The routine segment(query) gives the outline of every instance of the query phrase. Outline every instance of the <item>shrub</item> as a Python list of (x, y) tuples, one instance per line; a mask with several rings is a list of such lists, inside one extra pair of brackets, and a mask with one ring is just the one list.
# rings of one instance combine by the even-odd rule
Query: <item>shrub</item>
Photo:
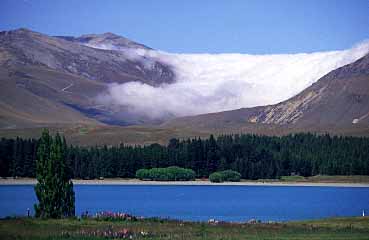
[(136, 178), (140, 179), (141, 180), (150, 179), (150, 175), (149, 170), (145, 169), (140, 169), (136, 171)]
[(139, 169), (136, 173), (136, 177), (142, 180), (167, 181), (185, 181), (194, 180), (195, 178), (195, 173), (192, 169), (188, 169), (182, 168), (175, 166), (170, 166), (172, 167), (163, 168), (141, 169)]
[(217, 183), (225, 181), (223, 179), (223, 175), (219, 172), (215, 172), (211, 174), (210, 173), (209, 179), (211, 182), (215, 182)]
[(226, 170), (224, 171), (215, 172), (211, 174), (210, 173), (209, 180), (212, 182), (217, 182), (217, 183), (226, 181), (235, 182), (239, 182), (241, 178), (241, 174), (238, 172), (231, 170)]
[(241, 178), (241, 174), (239, 172), (231, 170), (226, 170), (221, 172), (223, 175), (224, 181), (237, 182), (239, 182)]

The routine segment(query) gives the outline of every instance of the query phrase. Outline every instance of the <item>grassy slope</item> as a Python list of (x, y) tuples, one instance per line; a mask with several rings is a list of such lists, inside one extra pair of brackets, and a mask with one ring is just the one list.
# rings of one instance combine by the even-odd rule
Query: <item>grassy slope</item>
[[(0, 239), (62, 239), (61, 234), (64, 232), (74, 233), (82, 230), (104, 230), (110, 227), (116, 231), (126, 228), (135, 233), (143, 231), (148, 232), (153, 236), (144, 239), (210, 239), (214, 240), (219, 239), (311, 239), (369, 239), (369, 217), (358, 217), (356, 218), (339, 218), (314, 221), (266, 224), (223, 224), (213, 225), (205, 223), (193, 223), (170, 221), (141, 220), (136, 222), (107, 222), (91, 220), (46, 220), (20, 219), (0, 220)], [(81, 239), (74, 235), (74, 239)], [(134, 239), (140, 239), (139, 236)]]
[[(121, 143), (134, 145), (137, 144), (148, 144), (157, 143), (166, 145), (171, 138), (180, 138), (209, 137), (210, 133), (205, 132), (177, 129), (170, 129), (148, 126), (131, 126), (127, 127), (113, 126), (103, 126), (93, 125), (75, 124), (73, 125), (57, 125), (48, 128), (52, 134), (58, 132), (65, 136), (69, 144), (84, 146), (107, 145), (118, 145)], [(17, 136), (25, 138), (40, 138), (42, 131), (42, 127), (38, 128), (10, 129), (0, 129), (0, 137), (11, 138), (17, 137)]]
[[(80, 106), (87, 106), (92, 105), (91, 98), (103, 90), (105, 86), (95, 81), (91, 81), (74, 75), (62, 73), (37, 66), (27, 66), (29, 67), (20, 66), (15, 69), (0, 67), (0, 92), (0, 127), (5, 129), (8, 128), (15, 128), (45, 126), (58, 123), (65, 124), (76, 124), (81, 123), (95, 125), (103, 125), (94, 119), (90, 119), (79, 112), (67, 106), (63, 103), (73, 103)], [(73, 93), (61, 90), (69, 85)]]
[[(146, 144), (157, 143), (166, 145), (171, 138), (178, 138), (183, 139), (201, 137), (206, 138), (213, 134), (217, 135), (221, 134), (242, 133), (249, 133), (263, 135), (272, 135), (277, 136), (300, 132), (309, 132), (323, 133), (327, 131), (303, 129), (286, 129), (278, 128), (274, 129), (270, 128), (266, 129), (261, 126), (256, 127), (233, 129), (208, 129), (185, 127), (187, 128), (171, 128), (155, 126), (130, 126), (126, 127), (116, 126), (109, 126), (78, 124), (55, 124), (47, 128), (53, 133), (58, 132), (64, 135), (67, 139), (68, 143), (75, 145), (87, 146), (104, 145), (118, 145), (122, 143), (134, 145), (137, 144)], [(27, 128), (5, 129), (0, 129), (0, 137), (13, 138), (17, 137), (30, 138), (39, 138), (42, 131), (42, 127), (36, 128)], [(365, 136), (369, 136), (369, 129), (358, 127), (347, 132), (344, 132), (345, 129), (328, 131), (334, 135)]]

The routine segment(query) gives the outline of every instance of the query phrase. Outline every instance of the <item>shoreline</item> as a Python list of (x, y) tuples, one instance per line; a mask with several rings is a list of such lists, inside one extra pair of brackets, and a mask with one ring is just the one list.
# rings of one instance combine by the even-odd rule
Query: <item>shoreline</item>
[[(156, 185), (179, 186), (285, 186), (316, 187), (363, 187), (369, 188), (369, 183), (353, 183), (331, 182), (299, 182), (277, 181), (274, 182), (268, 181), (263, 182), (257, 181), (225, 182), (221, 183), (213, 183), (209, 181), (205, 180), (185, 181), (143, 181), (136, 179), (108, 179), (100, 180), (96, 179), (92, 180), (87, 180), (75, 179), (71, 181), (73, 181), (74, 185)], [(36, 179), (28, 178), (12, 179), (14, 178), (8, 178), (4, 179), (0, 179), (0, 186), (9, 185), (34, 185), (38, 182)]]

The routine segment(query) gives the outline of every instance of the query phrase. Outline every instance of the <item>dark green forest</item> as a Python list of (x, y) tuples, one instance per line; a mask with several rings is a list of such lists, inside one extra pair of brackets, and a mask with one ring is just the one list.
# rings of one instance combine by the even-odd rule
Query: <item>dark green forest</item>
[[(278, 137), (251, 135), (224, 135), (217, 137), (211, 136), (205, 140), (199, 138), (183, 140), (171, 139), (167, 146), (156, 144), (141, 146), (120, 145), (111, 147), (105, 146), (86, 147), (72, 146), (66, 147), (66, 164), (72, 170), (73, 178), (84, 179), (121, 177), (126, 178), (133, 178), (138, 169), (177, 166), (194, 170), (197, 178), (206, 178), (213, 172), (231, 169), (240, 172), (243, 179), (269, 179), (287, 175), (296, 174), (307, 176), (322, 174), (327, 175), (369, 175), (369, 138), (347, 137), (308, 134), (304, 133)], [(5, 177), (35, 177), (35, 165), (38, 140), (30, 139), (4, 139), (0, 139), (0, 176)]]

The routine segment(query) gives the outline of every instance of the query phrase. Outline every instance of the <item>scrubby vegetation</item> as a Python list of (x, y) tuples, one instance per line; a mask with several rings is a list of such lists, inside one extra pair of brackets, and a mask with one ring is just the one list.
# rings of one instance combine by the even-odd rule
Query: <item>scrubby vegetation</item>
[(221, 173), (220, 172), (217, 172), (210, 174), (209, 179), (211, 182), (217, 182), (215, 183), (223, 182), (223, 177)]
[[(144, 146), (131, 146), (127, 145), (86, 147), (70, 146), (66, 148), (66, 164), (72, 171), (72, 177), (76, 179), (113, 178), (113, 177), (134, 178), (138, 169), (165, 168), (171, 166), (176, 166), (194, 170), (197, 178), (206, 178), (213, 172), (229, 169), (239, 172), (242, 179), (278, 179), (282, 176), (298, 175), (304, 177), (319, 175), (369, 175), (369, 138), (349, 137), (341, 137), (325, 135), (299, 134), (277, 137), (250, 135), (225, 135), (217, 137), (211, 136), (207, 139), (196, 138), (185, 140), (171, 139), (167, 146), (156, 144)], [(0, 177), (35, 177), (35, 170), (36, 148), (39, 140), (17, 138), (17, 139), (0, 139)]]
[(280, 179), (282, 181), (287, 181), (294, 182), (299, 181), (303, 181), (306, 179), (302, 176), (297, 175), (293, 175), (291, 176), (281, 176)]
[(193, 170), (189, 169), (182, 168), (174, 166), (170, 166), (172, 167), (163, 168), (141, 169), (139, 169), (136, 173), (136, 178), (143, 180), (164, 181), (187, 181), (194, 180), (195, 178), (195, 173)]
[(299, 222), (281, 223), (225, 223), (219, 222), (203, 223), (199, 223), (153, 219), (126, 220), (118, 221), (114, 220), (110, 221), (91, 219), (63, 219), (55, 220), (51, 219), (47, 220), (27, 219), (4, 219), (0, 220), (0, 239), (4, 240), (17, 239), (86, 239), (161, 239), (181, 240), (185, 239), (198, 240), (226, 240), (230, 239), (235, 240), (247, 239), (252, 240), (257, 240), (261, 239), (268, 240), (304, 240), (308, 239), (321, 240), (326, 239), (333, 240), (354, 239), (361, 240), (368, 239), (369, 233), (369, 221), (368, 217), (361, 217), (357, 218), (341, 218)]
[(241, 178), (241, 174), (238, 172), (230, 170), (226, 170), (224, 171), (215, 172), (211, 174), (210, 173), (209, 180), (212, 182), (239, 182)]

